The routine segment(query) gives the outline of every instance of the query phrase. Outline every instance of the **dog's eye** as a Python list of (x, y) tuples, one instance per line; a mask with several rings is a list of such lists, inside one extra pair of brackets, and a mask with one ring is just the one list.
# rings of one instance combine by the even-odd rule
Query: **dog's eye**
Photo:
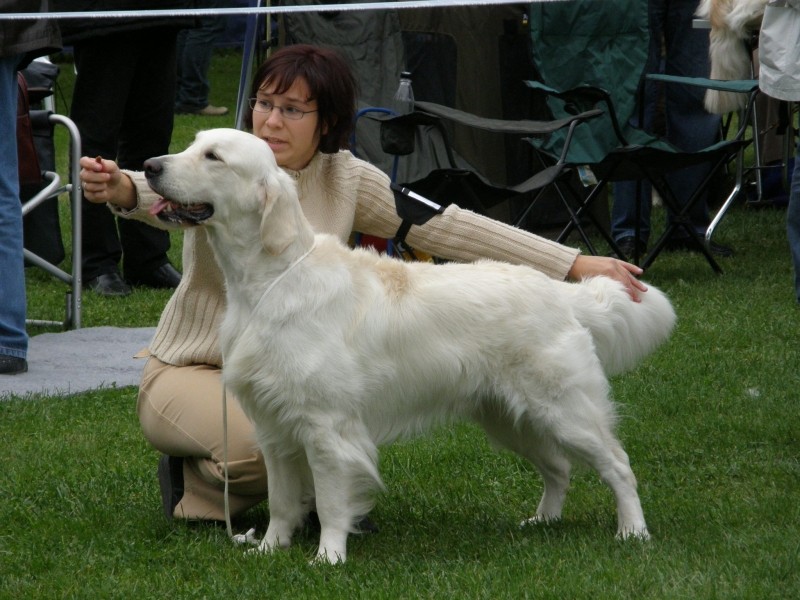
[(209, 151), (205, 153), (205, 158), (208, 160), (216, 161), (220, 161), (221, 160), (214, 152), (210, 151)]

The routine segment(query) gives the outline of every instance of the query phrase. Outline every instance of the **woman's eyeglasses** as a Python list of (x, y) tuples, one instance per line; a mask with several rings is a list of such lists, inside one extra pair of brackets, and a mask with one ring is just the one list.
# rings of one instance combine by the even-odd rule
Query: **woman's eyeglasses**
[(317, 110), (303, 111), (295, 107), (289, 106), (276, 106), (270, 101), (257, 98), (249, 98), (249, 106), (253, 111), (263, 113), (270, 113), (273, 109), (277, 109), (283, 118), (291, 120), (301, 120), (305, 114), (317, 112)]

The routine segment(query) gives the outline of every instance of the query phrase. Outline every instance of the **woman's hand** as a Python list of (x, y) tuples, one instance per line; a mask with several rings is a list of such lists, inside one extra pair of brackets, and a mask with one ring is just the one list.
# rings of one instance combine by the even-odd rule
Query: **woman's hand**
[(647, 287), (636, 278), (644, 272), (640, 267), (615, 258), (586, 255), (578, 255), (568, 274), (570, 280), (578, 281), (584, 278), (594, 276), (605, 276), (620, 281), (624, 285), (632, 299), (636, 302), (640, 301), (639, 295), (647, 291)]
[(137, 202), (135, 189), (130, 179), (123, 175), (117, 164), (110, 160), (105, 160), (100, 157), (93, 158), (85, 156), (80, 159), (80, 179), (84, 197), (92, 203), (108, 203), (124, 209), (130, 209), (135, 208)]

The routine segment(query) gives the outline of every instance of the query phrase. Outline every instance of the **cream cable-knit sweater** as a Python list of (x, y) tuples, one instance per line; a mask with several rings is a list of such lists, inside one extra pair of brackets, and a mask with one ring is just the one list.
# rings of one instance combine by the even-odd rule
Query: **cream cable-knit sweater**
[[(308, 166), (300, 171), (287, 171), (297, 182), (300, 201), (304, 213), (315, 230), (334, 235), (346, 243), (353, 231), (385, 238), (393, 237), (401, 223), (396, 211), (388, 177), (372, 165), (356, 158), (348, 150), (334, 154), (317, 154)], [(223, 278), (215, 260), (204, 229), (200, 227), (186, 230), (183, 248), (183, 276), (181, 282), (166, 305), (149, 349), (150, 353), (165, 363), (180, 366), (195, 364), (222, 366), (217, 334), (225, 306)], [(407, 237), (409, 245), (430, 254), (461, 261), (489, 258), (531, 266), (554, 278), (564, 279), (578, 254), (576, 250), (451, 205), (441, 215), (437, 215), (422, 226), (412, 226)], [(147, 210), (158, 197), (147, 185), (143, 173), (126, 171), (136, 187), (138, 202), (136, 208), (130, 211), (113, 210), (119, 215), (142, 220), (163, 227)]]

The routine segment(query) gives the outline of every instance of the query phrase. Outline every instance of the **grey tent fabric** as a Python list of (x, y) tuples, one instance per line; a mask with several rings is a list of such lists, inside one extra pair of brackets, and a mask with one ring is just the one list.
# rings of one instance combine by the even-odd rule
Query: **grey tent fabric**
[[(404, 60), (403, 43), (397, 11), (334, 11), (322, 13), (285, 14), (282, 20), (282, 35), (284, 44), (303, 43), (320, 45), (335, 48), (345, 57), (356, 76), (359, 86), (360, 107), (388, 107), (397, 87)], [(392, 158), (381, 151), (379, 139), (379, 125), (368, 119), (362, 119), (358, 126), (359, 155), (389, 174)], [(282, 3), (289, 6), (316, 4), (322, 6), (326, 3), (317, 0), (307, 1), (287, 0)]]
[[(346, 57), (355, 73), (360, 87), (360, 98), (365, 105), (387, 106), (396, 90), (403, 63), (403, 45), (399, 19), (396, 11), (349, 11), (317, 13), (287, 14), (283, 19), (285, 43), (306, 43), (334, 47)], [(287, 0), (281, 3), (288, 6), (297, 5), (325, 5), (318, 0), (307, 1)]]

